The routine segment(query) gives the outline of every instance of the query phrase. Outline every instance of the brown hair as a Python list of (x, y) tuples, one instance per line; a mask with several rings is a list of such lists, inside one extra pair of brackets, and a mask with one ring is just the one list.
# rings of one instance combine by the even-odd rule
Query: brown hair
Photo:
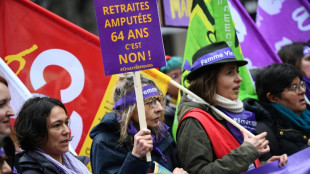
[(6, 85), (8, 88), (8, 83), (6, 79), (4, 79), (1, 75), (0, 78), (0, 83), (2, 83)]
[(198, 76), (192, 80), (191, 79), (190, 86), (187, 88), (191, 91), (203, 99), (207, 102), (212, 105), (215, 105), (216, 88), (217, 82), (217, 76), (223, 64), (218, 64), (220, 65), (215, 65), (206, 70), (202, 75)]
[(56, 106), (62, 107), (67, 115), (67, 111), (63, 103), (57, 99), (49, 97), (41, 96), (37, 96), (27, 100), (23, 105), (18, 115), (14, 126), (16, 133), (17, 139), (20, 145), (23, 150), (31, 150), (46, 144), (48, 139), (47, 117), (49, 117), (52, 109)]
[(310, 46), (309, 44), (302, 42), (296, 42), (289, 44), (282, 47), (278, 52), (279, 57), (280, 57), (284, 64), (285, 63), (286, 63), (294, 65), (296, 68), (301, 69), (301, 62), (303, 55), (303, 47), (307, 45), (308, 46)]

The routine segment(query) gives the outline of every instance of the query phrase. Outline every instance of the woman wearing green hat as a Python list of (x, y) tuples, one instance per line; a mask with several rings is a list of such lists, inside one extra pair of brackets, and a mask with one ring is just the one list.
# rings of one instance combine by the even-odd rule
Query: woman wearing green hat
[[(165, 97), (166, 101), (165, 114), (165, 124), (169, 127), (169, 131), (172, 136), (172, 127), (173, 125), (177, 102), (179, 89), (175, 86), (171, 84), (169, 84), (166, 96)], [(162, 67), (161, 66), (160, 71), (164, 73), (170, 77), (179, 84), (181, 82), (182, 64), (182, 58), (180, 57), (170, 56), (166, 56), (166, 61), (167, 65), (166, 67)]]
[[(211, 110), (209, 106), (200, 102), (185, 94), (182, 97), (178, 110), (178, 115), (179, 125), (177, 133), (177, 147), (179, 154), (179, 159), (182, 167), (190, 173), (238, 173), (247, 171), (260, 166), (258, 159), (260, 155), (266, 153), (270, 150), (266, 138), (266, 132), (262, 133), (254, 137), (249, 138), (245, 132), (241, 131)], [(251, 112), (244, 110), (242, 102), (238, 98), (240, 83), (242, 80), (238, 73), (238, 68), (248, 63), (243, 60), (237, 60), (234, 55), (230, 47), (224, 42), (218, 42), (204, 47), (198, 50), (194, 55), (192, 59), (193, 65), (189, 66), (185, 63), (184, 69), (191, 71), (186, 78), (190, 83), (188, 89), (203, 99), (210, 104), (216, 107), (228, 116), (240, 124), (249, 131), (254, 133), (256, 126), (255, 114)], [(267, 162), (279, 160), (279, 166), (285, 165), (287, 161), (287, 155), (271, 157)]]

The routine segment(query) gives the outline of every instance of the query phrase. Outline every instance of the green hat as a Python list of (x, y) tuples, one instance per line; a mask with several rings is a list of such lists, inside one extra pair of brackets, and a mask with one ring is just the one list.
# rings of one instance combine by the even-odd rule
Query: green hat
[(174, 69), (180, 68), (181, 70), (182, 66), (182, 58), (180, 57), (166, 55), (166, 64), (168, 64), (164, 67), (161, 67), (159, 70), (164, 73), (166, 73)]

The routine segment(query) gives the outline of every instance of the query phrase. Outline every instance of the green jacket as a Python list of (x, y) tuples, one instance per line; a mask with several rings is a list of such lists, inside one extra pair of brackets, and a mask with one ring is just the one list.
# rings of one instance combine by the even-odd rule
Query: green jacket
[[(187, 172), (197, 174), (201, 173), (206, 174), (217, 174), (215, 173), (223, 174), (227, 173), (228, 174), (238, 173), (247, 171), (250, 165), (259, 157), (259, 153), (251, 143), (245, 142), (237, 148), (233, 150), (222, 158), (217, 160), (209, 137), (202, 126), (197, 119), (193, 118), (187, 118), (178, 126), (177, 137), (177, 147), (179, 155), (179, 160), (181, 167), (185, 169)], [(180, 121), (183, 116), (190, 110), (195, 108), (199, 108), (209, 113), (217, 120), (227, 129), (226, 121), (221, 117), (215, 113), (213, 113), (207, 105), (195, 102), (188, 98), (187, 95), (184, 95), (181, 100), (178, 110), (178, 120)]]

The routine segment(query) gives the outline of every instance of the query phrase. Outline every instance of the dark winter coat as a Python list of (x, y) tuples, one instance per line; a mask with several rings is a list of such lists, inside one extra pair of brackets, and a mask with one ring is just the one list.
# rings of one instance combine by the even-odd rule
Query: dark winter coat
[(53, 163), (51, 162), (46, 158), (37, 152), (35, 151), (25, 151), (16, 155), (16, 162), (15, 166), (18, 172), (18, 173), (27, 174), (61, 174), (61, 173)]
[[(251, 143), (245, 142), (235, 149), (231, 151), (220, 159), (217, 158), (214, 152), (214, 148), (208, 135), (198, 120), (194, 118), (185, 118), (181, 123), (178, 128), (177, 135), (177, 147), (179, 154), (179, 159), (181, 167), (189, 173), (202, 174), (210, 173), (211, 174), (230, 174), (243, 172), (247, 171), (249, 166), (259, 157), (259, 153)], [(178, 120), (180, 121), (183, 116), (190, 110), (196, 108), (202, 109), (207, 112), (211, 115), (220, 123), (227, 129), (226, 122), (224, 119), (215, 113), (214, 114), (207, 105), (190, 100), (185, 94), (181, 100), (178, 110)]]
[(271, 149), (272, 155), (279, 155), (285, 153), (288, 155), (291, 155), (295, 153), (308, 147), (307, 143), (309, 138), (310, 138), (310, 134), (307, 133), (299, 129), (290, 122), (285, 116), (272, 106), (268, 103), (263, 103), (253, 99), (247, 99), (243, 101), (245, 109), (254, 112), (256, 116), (256, 121), (265, 123), (271, 130), (275, 136), (278, 145), (278, 149), (273, 149), (270, 145)]
[[(38, 153), (38, 152), (31, 150), (27, 151), (24, 151), (15, 155), (15, 166), (16, 168), (18, 173), (27, 174), (61, 174), (61, 173), (56, 166), (45, 157)], [(89, 162), (89, 157), (83, 156), (74, 156), (78, 159), (86, 166)]]
[[(132, 137), (121, 144), (119, 144), (120, 134), (120, 125), (116, 118), (115, 114), (116, 113), (112, 112), (105, 115), (99, 124), (94, 127), (90, 132), (90, 136), (93, 140), (91, 148), (91, 160), (92, 172), (95, 174), (116, 174), (125, 173), (146, 174), (148, 169), (154, 166), (152, 162), (147, 163), (145, 158), (142, 159), (132, 155), (133, 144)], [(158, 146), (167, 158), (166, 162), (159, 153), (153, 150), (151, 153), (152, 161), (155, 161), (166, 168), (171, 171), (178, 166), (176, 154), (176, 150), (175, 145), (173, 139), (169, 133), (167, 133), (164, 138)]]

